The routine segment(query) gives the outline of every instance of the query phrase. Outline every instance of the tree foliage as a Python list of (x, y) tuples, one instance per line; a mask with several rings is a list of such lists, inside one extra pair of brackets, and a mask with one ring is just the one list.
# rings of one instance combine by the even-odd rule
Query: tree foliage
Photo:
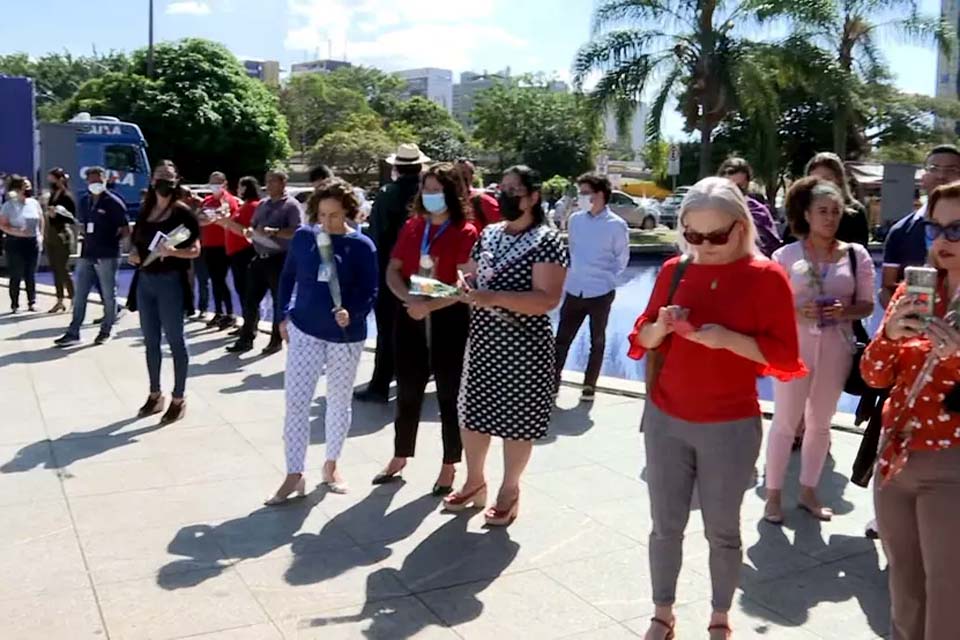
[(345, 131), (338, 131), (327, 134), (314, 146), (310, 153), (310, 159), (313, 164), (326, 164), (337, 168), (338, 173), (357, 183), (364, 183), (375, 173), (381, 159), (389, 154), (395, 143), (380, 129), (354, 129)]
[(486, 150), (499, 154), (501, 169), (513, 162), (522, 162), (540, 171), (542, 175), (558, 175), (572, 178), (592, 167), (600, 136), (599, 122), (588, 110), (584, 100), (576, 94), (553, 92), (542, 86), (523, 86), (517, 81), (510, 83), (502, 83), (479, 93), (472, 117), (476, 124), (474, 135)]
[(261, 83), (248, 77), (235, 57), (222, 45), (198, 39), (188, 39), (175, 43), (162, 44), (155, 48), (155, 79), (146, 78), (146, 50), (139, 50), (132, 55), (129, 72), (111, 73), (84, 83), (64, 107), (67, 113), (86, 111), (96, 115), (113, 115), (139, 124), (150, 145), (149, 153), (153, 159), (168, 158), (175, 162), (186, 179), (192, 181), (205, 180), (211, 170), (220, 169), (234, 179), (244, 174), (260, 175), (273, 164), (286, 161), (290, 151), (285, 134), (286, 122), (278, 109), (276, 97)]
[(327, 74), (311, 73), (293, 77), (280, 93), (280, 104), (289, 124), (289, 135), (291, 142), (302, 153), (311, 147), (319, 140), (328, 134), (340, 130), (344, 130), (349, 119), (356, 116), (375, 116), (376, 112), (370, 107), (364, 95), (359, 91), (349, 87), (342, 86)]

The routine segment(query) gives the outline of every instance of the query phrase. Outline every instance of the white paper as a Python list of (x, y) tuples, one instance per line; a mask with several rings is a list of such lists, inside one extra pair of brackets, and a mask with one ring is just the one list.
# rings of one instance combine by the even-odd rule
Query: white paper
[(279, 250), (282, 248), (280, 244), (270, 237), (260, 231), (254, 230), (253, 233), (253, 238), (254, 242), (264, 248), (272, 250)]
[[(161, 242), (165, 242), (168, 238), (168, 236), (162, 232), (157, 231), (154, 237), (151, 241), (148, 247), (149, 252), (155, 251)], [(92, 222), (88, 226), (88, 231), (92, 231)]]
[(95, 226), (93, 222), (88, 222), (86, 225), (86, 234), (90, 234), (94, 233), (94, 228)]

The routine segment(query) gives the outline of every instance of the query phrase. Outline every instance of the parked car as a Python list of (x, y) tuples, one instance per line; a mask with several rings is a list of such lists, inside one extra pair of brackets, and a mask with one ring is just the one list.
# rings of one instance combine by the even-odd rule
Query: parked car
[(677, 225), (677, 219), (681, 203), (684, 197), (691, 187), (689, 186), (680, 186), (660, 204), (660, 222), (669, 228), (674, 229)]
[(613, 190), (609, 206), (611, 210), (625, 220), (630, 227), (651, 230), (655, 229), (660, 223), (660, 209), (656, 202), (652, 199), (635, 198), (622, 191)]

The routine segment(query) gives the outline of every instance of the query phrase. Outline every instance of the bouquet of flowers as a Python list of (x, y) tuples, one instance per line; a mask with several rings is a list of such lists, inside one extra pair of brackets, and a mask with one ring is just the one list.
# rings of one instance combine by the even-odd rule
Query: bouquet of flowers
[(461, 291), (456, 287), (442, 282), (438, 280), (416, 275), (412, 275), (409, 290), (411, 294), (429, 298), (443, 298), (456, 297), (461, 295)]
[(164, 246), (174, 248), (190, 239), (191, 233), (184, 225), (179, 225), (168, 234), (163, 233), (158, 231), (156, 235), (150, 244), (150, 253), (144, 261), (141, 267), (146, 267), (160, 257), (160, 249)]

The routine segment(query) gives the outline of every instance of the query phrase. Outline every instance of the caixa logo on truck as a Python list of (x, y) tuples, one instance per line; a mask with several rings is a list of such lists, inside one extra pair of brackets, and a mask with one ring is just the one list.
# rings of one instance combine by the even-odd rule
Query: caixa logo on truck
[[(136, 174), (133, 172), (124, 172), (107, 168), (106, 173), (106, 182), (109, 184), (114, 184), (132, 187), (134, 187)], [(80, 167), (80, 175), (85, 176), (87, 170), (92, 167), (86, 166)]]
[(89, 124), (86, 131), (87, 134), (94, 135), (117, 136), (122, 135), (122, 131), (120, 125), (116, 124), (96, 124)]

